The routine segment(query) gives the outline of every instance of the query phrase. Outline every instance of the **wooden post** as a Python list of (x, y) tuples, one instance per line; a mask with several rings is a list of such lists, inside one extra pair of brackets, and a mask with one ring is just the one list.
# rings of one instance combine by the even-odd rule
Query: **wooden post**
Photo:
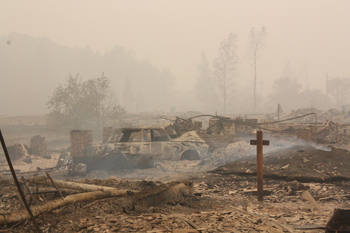
[(250, 145), (256, 145), (257, 147), (257, 193), (258, 201), (263, 201), (263, 145), (269, 145), (269, 141), (267, 140), (263, 140), (263, 132), (261, 131), (257, 131), (257, 140), (252, 140), (250, 141)]
[(263, 201), (263, 135), (262, 131), (257, 131), (257, 193), (258, 201)]

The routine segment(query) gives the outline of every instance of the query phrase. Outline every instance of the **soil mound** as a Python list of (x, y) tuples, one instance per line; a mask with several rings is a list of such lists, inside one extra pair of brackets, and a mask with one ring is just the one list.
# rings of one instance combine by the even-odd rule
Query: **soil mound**
[[(264, 155), (264, 177), (287, 180), (297, 180), (301, 182), (324, 182), (344, 180), (350, 180), (350, 152), (343, 149), (334, 149), (329, 150), (317, 149), (311, 146), (307, 145), (305, 146), (295, 146), (288, 149), (282, 149), (271, 152)], [(249, 156), (219, 167), (211, 172), (225, 174), (252, 175), (256, 175), (256, 156)]]

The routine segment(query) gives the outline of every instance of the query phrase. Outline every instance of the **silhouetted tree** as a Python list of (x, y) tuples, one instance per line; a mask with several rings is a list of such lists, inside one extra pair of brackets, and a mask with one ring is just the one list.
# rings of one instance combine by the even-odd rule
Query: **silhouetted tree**
[(254, 77), (254, 85), (253, 83), (254, 89), (254, 103), (253, 112), (255, 112), (256, 108), (256, 93), (257, 73), (257, 66), (259, 58), (261, 54), (261, 52), (264, 47), (264, 39), (265, 39), (267, 35), (266, 28), (262, 27), (260, 31), (255, 30), (255, 28), (252, 28), (249, 34), (249, 38), (248, 57), (248, 61), (252, 68), (253, 73)]
[(101, 124), (114, 121), (120, 115), (124, 113), (124, 109), (118, 105), (118, 101), (115, 92), (110, 88), (108, 79), (103, 75), (100, 77), (88, 80), (83, 82), (77, 73), (76, 77), (68, 76), (66, 84), (60, 84), (54, 91), (47, 104), (50, 111), (49, 117), (51, 125), (56, 127), (69, 126), (79, 128), (83, 127), (87, 123), (99, 123)]
[(222, 97), (223, 103), (223, 111), (226, 115), (226, 106), (228, 101), (232, 94), (232, 89), (236, 70), (237, 60), (236, 49), (237, 51), (237, 35), (231, 32), (227, 38), (223, 39), (220, 45), (218, 52), (218, 57), (214, 60), (213, 64), (214, 70), (214, 79)]

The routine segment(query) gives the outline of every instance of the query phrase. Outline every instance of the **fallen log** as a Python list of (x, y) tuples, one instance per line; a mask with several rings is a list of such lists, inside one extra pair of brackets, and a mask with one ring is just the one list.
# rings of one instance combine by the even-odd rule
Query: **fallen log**
[[(114, 192), (105, 191), (94, 191), (96, 192), (91, 192), (76, 194), (68, 196), (48, 202), (42, 205), (34, 206), (31, 207), (31, 210), (34, 216), (36, 216), (70, 204), (81, 202), (87, 202), (99, 199), (110, 197), (114, 197), (121, 196), (125, 195), (125, 193), (120, 193), (118, 194)], [(4, 224), (14, 223), (31, 218), (26, 210), (21, 211), (5, 214), (0, 215), (0, 225), (6, 225)]]
[[(142, 192), (133, 192), (126, 190), (117, 190), (117, 189), (100, 186), (95, 187), (103, 187), (104, 191), (98, 191), (82, 193), (72, 195), (51, 201), (39, 206), (33, 206), (31, 210), (34, 216), (36, 216), (70, 204), (93, 201), (105, 198), (114, 197), (121, 197), (131, 193), (130, 201), (123, 200), (123, 208), (127, 210), (132, 210), (136, 208), (143, 207), (156, 206), (180, 195), (185, 196), (193, 196), (193, 183), (189, 181), (185, 181), (181, 182), (172, 182), (151, 188)], [(25, 220), (29, 218), (29, 214), (23, 210), (17, 212), (9, 213), (0, 215), (0, 225), (3, 225), (20, 221)], [(95, 185), (89, 185), (86, 187), (93, 186)], [(73, 182), (67, 182), (71, 183), (78, 184)]]
[[(66, 181), (58, 180), (53, 180), (57, 187), (62, 188), (74, 189), (86, 192), (91, 192), (98, 191), (109, 192), (114, 196), (125, 195), (128, 193), (134, 192), (136, 191), (118, 189), (110, 187), (94, 185)], [(41, 177), (31, 177), (30, 180), (31, 183), (40, 184), (51, 185), (51, 184), (50, 180), (43, 176), (39, 176)]]

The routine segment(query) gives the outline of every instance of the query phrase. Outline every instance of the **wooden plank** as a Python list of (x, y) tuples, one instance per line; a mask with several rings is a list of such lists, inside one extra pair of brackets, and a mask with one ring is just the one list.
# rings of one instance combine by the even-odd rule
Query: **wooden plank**
[(302, 193), (302, 197), (308, 201), (309, 203), (311, 208), (310, 209), (314, 211), (317, 210), (315, 211), (320, 211), (321, 209), (321, 208), (317, 203), (310, 193), (307, 190)]
[[(250, 145), (257, 145), (257, 140), (250, 140)], [(268, 146), (269, 144), (269, 140), (263, 140), (263, 145), (264, 145)]]

